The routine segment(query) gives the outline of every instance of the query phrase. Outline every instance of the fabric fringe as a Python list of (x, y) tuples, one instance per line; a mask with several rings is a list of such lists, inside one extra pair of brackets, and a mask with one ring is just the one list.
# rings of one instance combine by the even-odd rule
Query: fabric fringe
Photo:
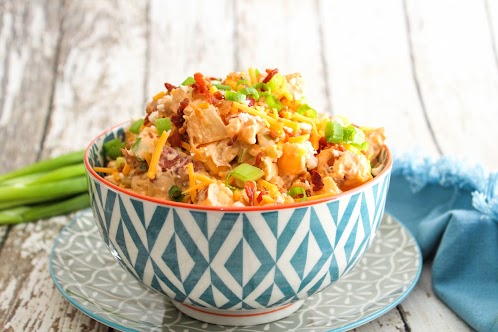
[(454, 187), (471, 192), (473, 205), (476, 210), (482, 213), (484, 218), (491, 218), (498, 222), (498, 172), (489, 174), (481, 165), (470, 165), (454, 157), (448, 156), (444, 156), (439, 158), (423, 157), (417, 153), (399, 155), (394, 152), (394, 160), (392, 174), (404, 176), (408, 181), (413, 192), (418, 192), (428, 185), (440, 185), (444, 187)]

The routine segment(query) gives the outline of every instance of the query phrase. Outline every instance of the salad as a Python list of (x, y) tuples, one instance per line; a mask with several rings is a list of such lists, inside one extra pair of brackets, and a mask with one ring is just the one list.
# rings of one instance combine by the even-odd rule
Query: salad
[(333, 196), (369, 181), (382, 170), (385, 156), (384, 142), (385, 138), (383, 128), (364, 128), (353, 125), (344, 117), (329, 115), (318, 111), (308, 104), (303, 94), (303, 79), (299, 73), (283, 75), (276, 69), (258, 70), (250, 67), (246, 72), (231, 72), (224, 79), (196, 73), (177, 86), (165, 82), (165, 90), (157, 93), (147, 105), (145, 117), (132, 122), (126, 132), (126, 141), (115, 139), (104, 144), (107, 161), (106, 167), (95, 167), (96, 171), (113, 184), (139, 194), (169, 201), (212, 206), (256, 206), (286, 204)]

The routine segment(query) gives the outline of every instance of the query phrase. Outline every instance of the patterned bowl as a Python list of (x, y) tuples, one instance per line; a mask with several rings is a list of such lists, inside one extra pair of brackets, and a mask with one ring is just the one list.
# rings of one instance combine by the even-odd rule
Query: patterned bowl
[(206, 322), (227, 325), (253, 325), (273, 321), (290, 315), (302, 305), (304, 299), (330, 285), (354, 267), (371, 243), (382, 218), (393, 159), (386, 148), (387, 161), (384, 170), (370, 182), (334, 197), (288, 205), (257, 207), (205, 207), (159, 200), (139, 195), (109, 183), (96, 173), (92, 168), (104, 164), (103, 145), (105, 141), (124, 136), (123, 125), (109, 130), (97, 137), (87, 148), (84, 161), (88, 175), (92, 209), (100, 234), (111, 252), (123, 268), (144, 284), (169, 298), (178, 309), (190, 316)]

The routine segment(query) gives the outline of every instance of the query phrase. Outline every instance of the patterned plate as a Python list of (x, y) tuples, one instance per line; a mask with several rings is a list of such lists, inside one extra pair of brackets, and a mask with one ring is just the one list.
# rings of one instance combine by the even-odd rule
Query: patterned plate
[(272, 323), (248, 327), (227, 327), (200, 322), (182, 314), (162, 295), (146, 288), (121, 268), (110, 253), (101, 239), (90, 209), (81, 212), (63, 229), (53, 247), (50, 260), (50, 272), (56, 286), (65, 298), (78, 309), (94, 319), (114, 328), (124, 331), (228, 331), (236, 332), (275, 331), (344, 331), (366, 323), (389, 311), (405, 298), (415, 285), (421, 272), (421, 254), (415, 241), (402, 225), (389, 216), (385, 215), (372, 245), (355, 268), (333, 285), (307, 299), (302, 307), (291, 316)]

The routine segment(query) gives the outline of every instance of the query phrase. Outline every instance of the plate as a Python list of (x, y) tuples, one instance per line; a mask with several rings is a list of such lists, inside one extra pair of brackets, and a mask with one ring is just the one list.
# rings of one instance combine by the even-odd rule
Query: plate
[(200, 322), (181, 313), (162, 295), (145, 287), (122, 269), (108, 250), (98, 232), (91, 210), (87, 209), (79, 213), (63, 229), (54, 244), (50, 259), (50, 273), (57, 288), (70, 303), (92, 318), (111, 327), (124, 331), (217, 331), (247, 332), (266, 331), (345, 331), (366, 323), (382, 315), (392, 309), (408, 295), (415, 285), (421, 273), (422, 261), (420, 251), (413, 237), (402, 225), (389, 215), (385, 214), (373, 243), (355, 268), (337, 282), (319, 293), (308, 298), (300, 309), (293, 314), (276, 322), (248, 327), (228, 327)]

